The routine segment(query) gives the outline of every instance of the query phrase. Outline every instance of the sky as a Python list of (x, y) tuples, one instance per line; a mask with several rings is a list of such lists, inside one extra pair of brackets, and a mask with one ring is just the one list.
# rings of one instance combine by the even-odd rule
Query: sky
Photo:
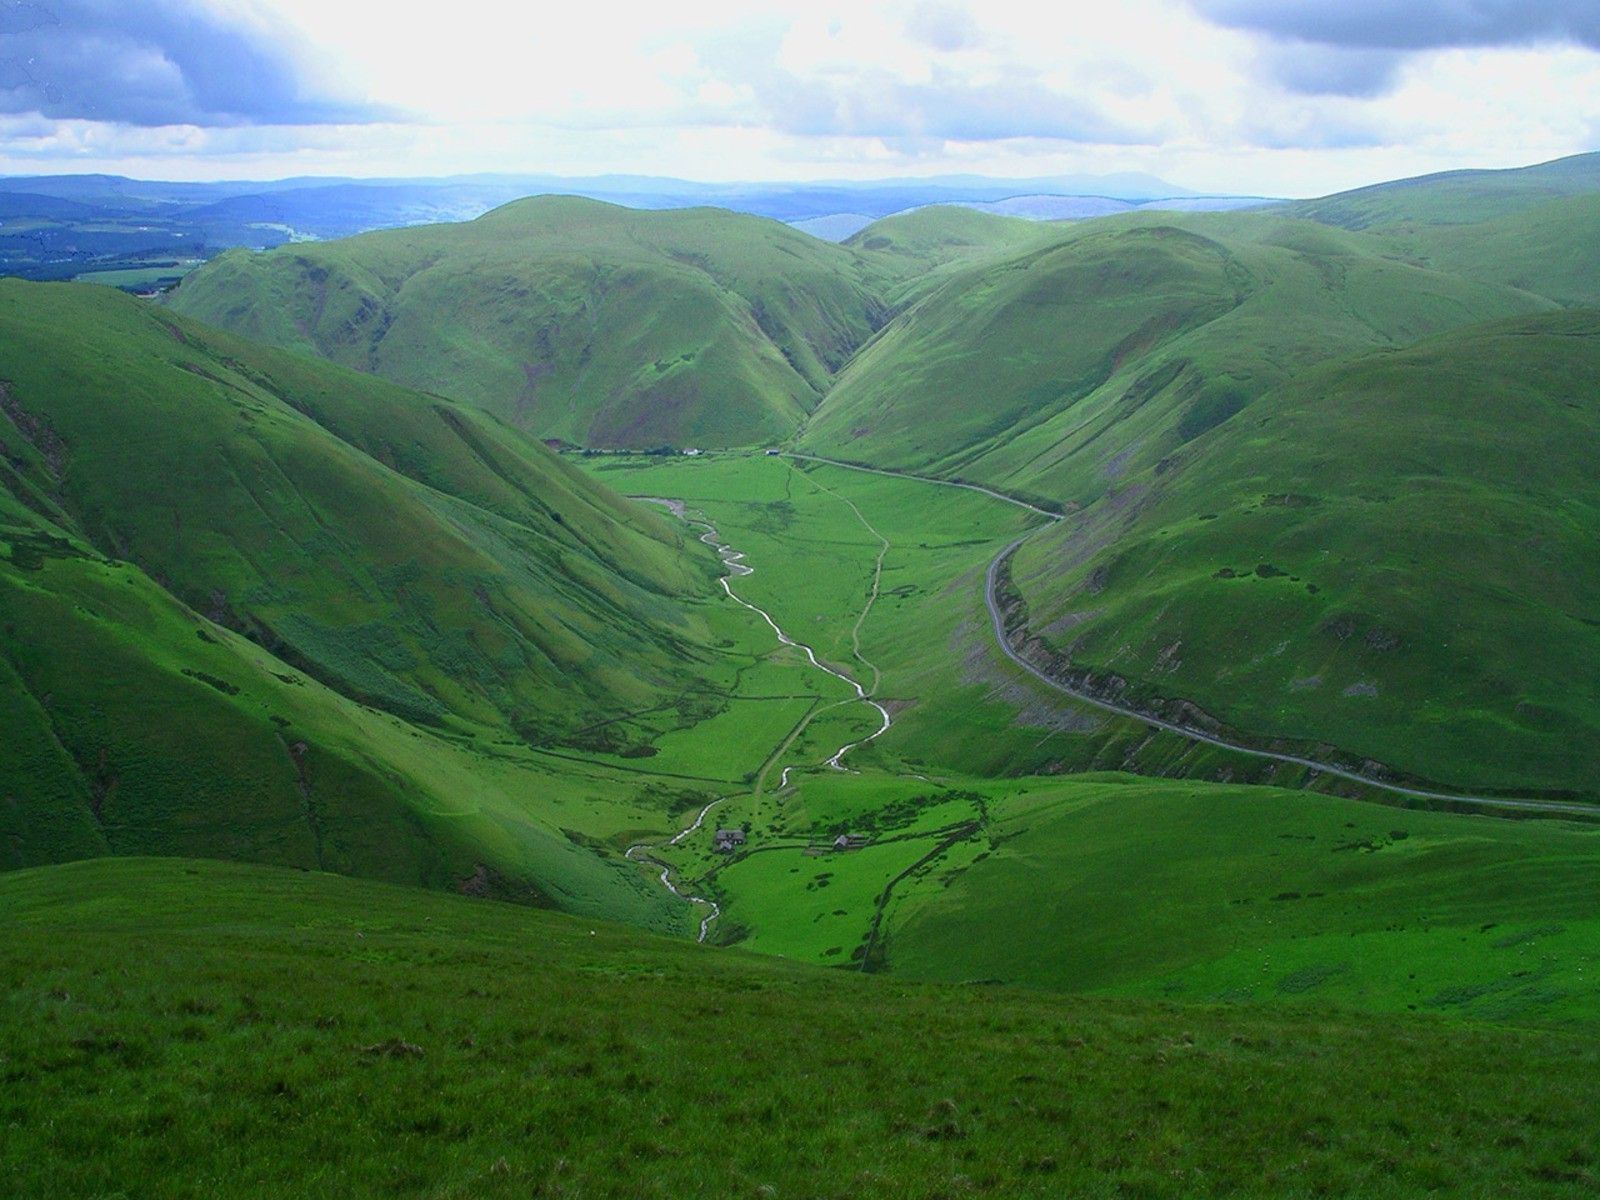
[(969, 173), (1014, 178), (1141, 171), (1199, 192), (1302, 197), (1446, 169), (1515, 167), (1600, 148), (1600, 0), (852, 0), (672, 0), (536, 4), (346, 0), (0, 0), (0, 174), (112, 173), (168, 180), (269, 179), (300, 175), (427, 176), (491, 171), (583, 176), (623, 172), (719, 182), (921, 177)]

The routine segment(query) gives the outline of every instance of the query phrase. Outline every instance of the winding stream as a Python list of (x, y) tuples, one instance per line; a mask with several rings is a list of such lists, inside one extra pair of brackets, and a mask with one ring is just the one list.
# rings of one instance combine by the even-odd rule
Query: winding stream
[[(836, 770), (848, 770), (841, 761), (846, 752), (875, 740), (890, 728), (892, 719), (886, 708), (871, 697), (867, 689), (850, 674), (821, 662), (810, 646), (789, 636), (766, 610), (746, 600), (733, 591), (729, 580), (755, 573), (754, 569), (742, 561), (746, 556), (720, 540), (720, 534), (708, 522), (688, 518), (691, 524), (706, 530), (699, 539), (716, 549), (729, 572), (719, 580), (727, 595), (739, 605), (756, 613), (770, 626), (781, 644), (801, 650), (813, 667), (844, 682), (855, 691), (858, 700), (876, 709), (881, 719), (881, 726), (868, 736), (843, 746), (824, 764)], [(875, 575), (873, 588), (867, 606), (869, 610), (877, 595), (879, 575)], [(785, 785), (790, 768), (786, 768), (781, 779)], [(857, 653), (859, 659), (858, 622), (856, 627)], [(882, 553), (877, 563), (881, 574)]]
[[(685, 892), (677, 887), (672, 880), (670, 866), (655, 859), (647, 857), (648, 853), (659, 848), (659, 844), (641, 843), (628, 847), (624, 856), (632, 861), (640, 863), (647, 862), (660, 868), (660, 882), (674, 895), (691, 904), (703, 904), (709, 906), (709, 912), (702, 918), (696, 942), (704, 942), (710, 926), (720, 915), (720, 907), (714, 900)], [(692, 824), (679, 832), (665, 845), (676, 845), (700, 828), (710, 810), (725, 801), (727, 797), (718, 797), (703, 807)]]
[[(663, 505), (693, 526), (703, 530), (699, 540), (715, 549), (727, 571), (719, 580), (729, 599), (760, 616), (775, 634), (780, 644), (802, 650), (812, 667), (848, 684), (856, 693), (856, 700), (874, 707), (881, 719), (880, 727), (867, 736), (846, 744), (825, 761), (825, 765), (837, 771), (851, 771), (843, 762), (845, 754), (878, 738), (892, 726), (892, 717), (886, 708), (851, 674), (822, 662), (810, 646), (789, 636), (766, 610), (736, 594), (729, 581), (753, 574), (755, 569), (744, 562), (746, 555), (721, 540), (718, 531), (699, 513), (692, 517), (683, 501), (657, 497), (637, 496), (632, 499)], [(687, 902), (709, 906), (709, 912), (701, 921), (697, 941), (704, 942), (711, 924), (720, 916), (720, 906), (711, 899), (683, 891), (672, 880), (672, 867), (648, 855), (661, 847), (661, 843), (642, 843), (629, 847), (624, 856), (633, 861), (659, 867), (661, 882), (670, 892)], [(878, 596), (883, 562), (891, 545), (868, 522), (853, 503), (830, 492), (849, 506), (863, 525), (881, 542), (868, 601), (851, 632), (855, 657), (874, 674), (874, 692), (881, 673), (860, 652), (859, 631)], [(728, 799), (720, 796), (701, 809), (694, 822), (664, 844), (677, 845), (701, 827), (710, 810)], [(782, 769), (779, 788), (787, 787), (792, 765)]]

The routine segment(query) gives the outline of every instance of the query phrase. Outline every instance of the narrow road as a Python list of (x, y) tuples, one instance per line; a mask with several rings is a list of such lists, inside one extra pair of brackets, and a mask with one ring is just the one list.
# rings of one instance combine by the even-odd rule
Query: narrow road
[[(1552, 801), (1518, 800), (1416, 789), (1378, 779), (1309, 758), (1245, 746), (1090, 695), (1054, 679), (1016, 653), (1007, 640), (997, 600), (997, 582), (1001, 564), (1027, 540), (1049, 525), (1041, 525), (1003, 548), (990, 563), (986, 572), (984, 598), (998, 648), (1011, 662), (1048, 687), (1082, 703), (1132, 719), (1194, 741), (1246, 756), (1294, 765), (1397, 795), (1506, 809), (1572, 813), (1589, 816), (1600, 815), (1600, 806)], [(1048, 518), (1052, 524), (1063, 517), (991, 489), (887, 469), (866, 467), (811, 455), (786, 453), (784, 457), (813, 461), (845, 469), (974, 491)]]
[(867, 473), (971, 491), (985, 495), (1056, 521), (1063, 519), (1061, 514), (1049, 511), (997, 491), (979, 485), (942, 479), (889, 469), (870, 467), (797, 452), (782, 452), (780, 457), (814, 462)]

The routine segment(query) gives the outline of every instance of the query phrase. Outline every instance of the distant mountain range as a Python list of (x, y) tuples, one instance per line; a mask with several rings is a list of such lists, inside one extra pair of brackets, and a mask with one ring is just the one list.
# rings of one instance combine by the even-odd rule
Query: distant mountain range
[(1249, 204), (1260, 198), (1204, 197), (1149, 175), (1127, 173), (1020, 179), (955, 176), (905, 180), (713, 184), (644, 176), (479, 175), (428, 179), (352, 179), (309, 177), (263, 182), (178, 183), (98, 175), (0, 177), (0, 273), (36, 279), (92, 278), (138, 291), (169, 284), (201, 260), (229, 247), (264, 249), (296, 241), (333, 239), (379, 229), (470, 220), (512, 200), (539, 195), (571, 195), (647, 210), (713, 206), (790, 223), (827, 240), (841, 240), (878, 217), (935, 204), (969, 204), (1041, 219), (1077, 218), (1146, 205)]

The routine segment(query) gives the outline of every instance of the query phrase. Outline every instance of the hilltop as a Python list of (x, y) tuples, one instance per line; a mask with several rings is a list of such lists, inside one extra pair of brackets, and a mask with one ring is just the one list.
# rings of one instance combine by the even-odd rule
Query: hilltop
[(641, 212), (576, 198), (544, 197), (509, 204), (469, 223), (370, 234), (345, 242), (287, 248), (263, 255), (227, 254), (190, 278), (171, 298), (174, 309), (271, 344), (317, 353), (413, 387), (476, 404), (533, 433), (593, 447), (727, 446), (774, 440), (788, 433), (831, 385), (833, 374), (886, 317), (866, 266), (849, 252), (773, 222), (716, 209)]

